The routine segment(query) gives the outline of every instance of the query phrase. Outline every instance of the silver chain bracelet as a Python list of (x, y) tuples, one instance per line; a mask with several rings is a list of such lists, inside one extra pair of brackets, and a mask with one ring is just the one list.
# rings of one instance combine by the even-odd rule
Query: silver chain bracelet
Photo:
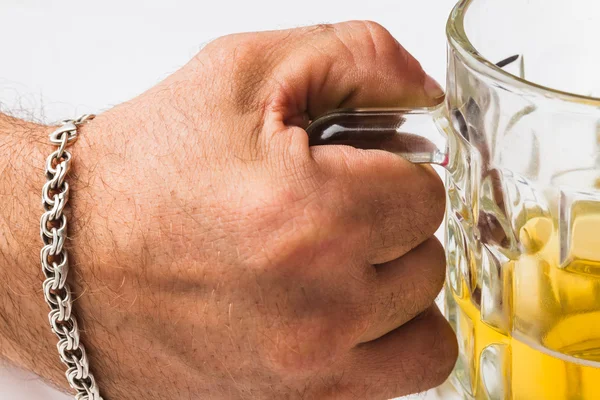
[(102, 400), (94, 378), (89, 369), (89, 364), (84, 347), (80, 342), (80, 334), (75, 316), (72, 313), (72, 296), (67, 280), (69, 265), (67, 252), (64, 246), (67, 235), (67, 217), (63, 213), (69, 197), (69, 185), (65, 180), (71, 161), (71, 154), (65, 149), (77, 140), (77, 126), (94, 118), (94, 114), (86, 114), (74, 120), (64, 120), (59, 128), (50, 134), (50, 142), (59, 147), (47, 159), (45, 168), (47, 180), (42, 189), (42, 203), (45, 211), (41, 217), (40, 226), (41, 239), (44, 245), (40, 252), (42, 270), (46, 278), (42, 284), (46, 303), (50, 306), (49, 319), (52, 330), (58, 337), (57, 349), (61, 360), (67, 367), (66, 376), (70, 386), (76, 391), (75, 400)]

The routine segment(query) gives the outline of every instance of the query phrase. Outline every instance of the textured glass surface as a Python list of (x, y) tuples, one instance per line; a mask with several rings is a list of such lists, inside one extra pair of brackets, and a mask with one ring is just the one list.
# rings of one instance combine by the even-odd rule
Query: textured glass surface
[[(589, 65), (599, 53), (597, 44), (585, 53), (583, 43), (591, 43), (600, 37), (600, 1), (549, 1), (473, 0), (465, 20), (466, 37), (461, 26), (449, 29), (450, 39), (447, 106), (451, 124), (449, 142), (451, 157), (447, 177), (448, 200), (446, 241), (448, 272), (445, 294), (445, 313), (457, 333), (460, 353), (451, 381), (467, 399), (600, 399), (600, 101), (582, 96), (600, 96), (600, 64)], [(486, 71), (477, 55), (473, 56), (471, 44), (485, 57), (494, 62), (513, 55), (521, 56), (505, 69), (522, 78), (579, 96), (550, 91)], [(586, 24), (591, 13), (596, 25), (559, 33), (561, 21), (569, 17)], [(551, 43), (560, 36), (560, 43), (577, 43), (567, 48)], [(462, 12), (468, 7), (466, 2), (457, 9)]]

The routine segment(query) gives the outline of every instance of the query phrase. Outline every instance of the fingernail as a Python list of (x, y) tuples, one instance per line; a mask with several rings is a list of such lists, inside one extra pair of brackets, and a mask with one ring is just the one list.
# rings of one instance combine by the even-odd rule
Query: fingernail
[(425, 94), (432, 99), (437, 100), (441, 99), (445, 95), (443, 89), (439, 83), (430, 76), (428, 75), (425, 80), (424, 87)]

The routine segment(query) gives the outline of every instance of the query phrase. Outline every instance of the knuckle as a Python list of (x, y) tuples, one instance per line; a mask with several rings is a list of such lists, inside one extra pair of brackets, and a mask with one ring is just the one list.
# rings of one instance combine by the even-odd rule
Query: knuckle
[(208, 53), (215, 56), (225, 56), (227, 52), (231, 49), (232, 45), (242, 39), (246, 34), (230, 34), (228, 35), (221, 36), (213, 40), (206, 44), (199, 54), (206, 54)]
[(368, 20), (358, 22), (363, 26), (365, 30), (367, 30), (375, 42), (381, 41), (387, 43), (391, 41), (395, 42), (390, 32), (384, 27), (380, 24), (376, 22)]
[(356, 20), (352, 21), (344, 22), (338, 25), (340, 28), (354, 31), (358, 31), (365, 34), (369, 35), (377, 40), (382, 39), (386, 40), (390, 39), (394, 40), (389, 31), (384, 27), (380, 24), (374, 21), (368, 20)]
[(423, 87), (427, 75), (418, 61), (397, 41), (387, 29), (378, 23), (373, 21), (351, 21), (338, 30), (338, 36), (343, 43), (349, 30), (352, 44), (346, 46), (355, 55), (360, 54), (366, 58), (370, 64), (374, 62), (378, 64), (379, 69), (388, 73), (396, 74), (402, 70), (401, 78), (405, 83), (410, 84), (406, 87)]
[(317, 34), (315, 35), (324, 34), (329, 34), (333, 32), (335, 32), (336, 28), (334, 24), (320, 23), (322, 24), (318, 24), (304, 28), (306, 34)]
[(380, 56), (384, 56), (384, 60), (392, 60), (400, 48), (399, 44), (385, 27), (374, 21), (355, 20), (334, 24), (322, 24), (313, 26), (306, 28), (305, 32), (311, 36), (323, 37), (335, 43), (334, 47), (336, 54), (336, 59), (343, 58), (347, 58), (353, 62), (369, 60), (371, 62)]
[(369, 56), (376, 57), (383, 55), (394, 54), (398, 52), (399, 47), (398, 43), (387, 29), (377, 22), (365, 20), (367, 21), (354, 21), (348, 24), (349, 28), (359, 34), (359, 41), (367, 51)]
[(265, 84), (272, 68), (272, 61), (268, 49), (271, 42), (267, 34), (232, 34), (215, 39), (204, 48), (201, 54), (211, 60), (212, 69), (218, 71), (215, 78), (223, 80), (221, 86), (228, 89), (226, 97), (228, 103), (243, 114), (263, 108), (264, 104), (260, 103), (261, 90)]

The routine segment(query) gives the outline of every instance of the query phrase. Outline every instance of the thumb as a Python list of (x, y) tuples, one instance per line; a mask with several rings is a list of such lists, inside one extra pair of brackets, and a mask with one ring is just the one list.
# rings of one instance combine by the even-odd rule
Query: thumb
[(439, 84), (425, 73), (418, 61), (403, 48), (384, 27), (376, 23), (367, 21), (353, 21), (331, 25), (323, 25), (292, 31), (296, 45), (288, 47), (287, 62), (282, 63), (276, 73), (278, 82), (287, 82), (287, 96), (293, 98), (287, 104), (293, 104), (286, 117), (295, 117), (303, 114), (313, 119), (329, 110), (337, 108), (356, 107), (432, 106), (440, 102), (445, 94)]

